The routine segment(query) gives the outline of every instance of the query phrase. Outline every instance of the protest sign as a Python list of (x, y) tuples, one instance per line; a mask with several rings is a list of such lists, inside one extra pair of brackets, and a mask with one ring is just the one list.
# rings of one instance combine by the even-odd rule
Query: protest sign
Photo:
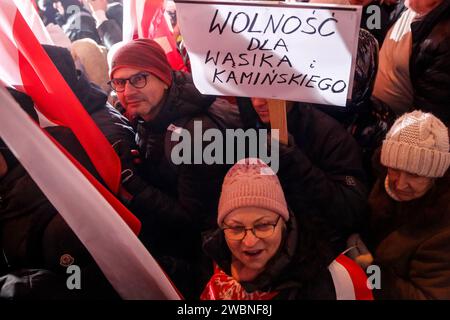
[(254, 2), (177, 0), (176, 4), (180, 27), (190, 58), (195, 85), (204, 94), (239, 96), (249, 96), (345, 106), (347, 98), (351, 93), (351, 89), (355, 62), (361, 13), (361, 6), (342, 6), (315, 4), (283, 3), (267, 1)]

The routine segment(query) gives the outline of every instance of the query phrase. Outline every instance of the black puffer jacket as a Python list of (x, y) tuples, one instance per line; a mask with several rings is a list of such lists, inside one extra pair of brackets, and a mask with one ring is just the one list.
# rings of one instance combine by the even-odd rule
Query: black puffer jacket
[[(181, 72), (174, 72), (172, 84), (163, 103), (161, 110), (154, 120), (145, 122), (139, 119), (137, 124), (138, 142), (141, 153), (145, 160), (146, 175), (150, 181), (178, 199), (179, 204), (190, 214), (198, 230), (203, 231), (215, 227), (217, 205), (223, 178), (226, 173), (227, 167), (219, 164), (194, 164), (194, 139), (201, 139), (201, 136), (195, 136), (194, 129), (194, 122), (201, 123), (202, 129), (199, 133), (203, 134), (208, 129), (221, 129), (220, 125), (207, 114), (207, 110), (214, 101), (215, 97), (201, 95), (195, 87), (189, 74)], [(172, 130), (167, 128), (172, 124), (176, 127), (186, 129), (191, 137), (192, 152), (189, 158), (192, 164), (183, 164), (175, 165), (171, 157), (172, 150), (179, 143), (171, 140)], [(202, 142), (202, 151), (206, 144)]]
[(442, 4), (426, 15), (423, 19), (412, 23), (411, 26), (413, 38), (413, 42), (412, 51), (410, 59), (410, 76), (414, 91), (414, 103), (413, 108), (421, 109), (425, 112), (430, 112), (439, 118), (448, 126), (450, 123), (450, 22), (450, 2), (444, 0)]
[[(346, 132), (342, 126), (329, 116), (310, 106), (295, 104), (287, 116), (289, 134), (292, 135), (288, 146), (280, 145), (280, 168), (278, 174), (289, 206), (297, 216), (311, 215), (321, 219), (335, 230), (335, 236), (330, 240), (336, 245), (336, 252), (341, 252), (346, 239), (351, 232), (364, 228), (366, 220), (366, 198), (365, 175), (361, 160), (361, 152), (353, 138)], [(246, 127), (253, 126), (261, 126), (249, 99), (241, 97), (238, 102)]]
[[(316, 300), (330, 300), (337, 299), (332, 278), (327, 268), (335, 257), (326, 240), (326, 230), (320, 229), (315, 223), (307, 222), (310, 218), (295, 217), (291, 212), (289, 220), (286, 224), (286, 228), (280, 248), (268, 263), (266, 269), (252, 281), (240, 283), (248, 294), (257, 291), (280, 291), (275, 299), (292, 300), (301, 300), (305, 299)], [(231, 255), (221, 228), (204, 235), (203, 244), (204, 251), (211, 257), (226, 274), (231, 275)]]
[(394, 5), (384, 4), (380, 4), (380, 0), (372, 0), (368, 5), (363, 8), (361, 22), (361, 27), (369, 31), (375, 37), (379, 44), (381, 46), (387, 33), (389, 29), (393, 23), (399, 16), (404, 9), (402, 2), (404, 1), (399, 1), (399, 3)]

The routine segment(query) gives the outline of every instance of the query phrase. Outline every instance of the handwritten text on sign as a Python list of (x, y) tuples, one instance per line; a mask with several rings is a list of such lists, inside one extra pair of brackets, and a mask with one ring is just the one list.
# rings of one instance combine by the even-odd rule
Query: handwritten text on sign
[(352, 69), (356, 52), (361, 11), (359, 7), (351, 6), (344, 7), (266, 2), (237, 2), (223, 1), (213, 2), (178, 0), (176, 4), (181, 29), (190, 58), (195, 85), (201, 92), (206, 94), (273, 98), (345, 106), (352, 77)]

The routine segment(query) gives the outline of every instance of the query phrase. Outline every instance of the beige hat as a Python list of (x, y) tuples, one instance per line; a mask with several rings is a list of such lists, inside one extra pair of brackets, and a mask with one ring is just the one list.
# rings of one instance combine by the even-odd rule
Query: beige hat
[(108, 85), (109, 77), (108, 73), (107, 54), (107, 49), (99, 45), (91, 39), (86, 38), (74, 41), (70, 50), (73, 58), (80, 61), (83, 66), (89, 80), (102, 88), (105, 92), (110, 93), (110, 86)]
[(402, 116), (396, 121), (388, 133), (383, 143), (381, 155), (381, 162), (384, 166), (409, 172), (420, 176), (431, 177), (440, 177), (444, 176), (450, 164), (449, 142), (448, 129), (441, 121), (430, 113), (425, 113), (421, 111), (413, 111)]

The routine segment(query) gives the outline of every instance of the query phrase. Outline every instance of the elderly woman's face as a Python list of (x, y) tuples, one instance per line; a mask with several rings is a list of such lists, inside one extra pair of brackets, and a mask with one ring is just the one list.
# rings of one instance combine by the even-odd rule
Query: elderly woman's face
[(390, 189), (396, 196), (400, 201), (408, 201), (416, 199), (422, 197), (433, 185), (434, 179), (432, 178), (415, 175), (404, 171), (391, 168), (388, 168), (389, 186)]
[[(233, 257), (232, 270), (233, 276), (239, 281), (250, 281), (263, 271), (267, 263), (276, 253), (281, 243), (282, 239), (284, 224), (284, 220), (276, 213), (269, 210), (255, 207), (244, 207), (232, 211), (224, 220), (223, 228), (227, 228), (230, 230), (225, 230), (225, 238)], [(231, 239), (236, 235), (243, 235), (242, 240), (236, 240), (230, 239), (230, 235), (227, 235), (227, 231), (232, 233)], [(264, 238), (257, 238), (258, 235)]]

